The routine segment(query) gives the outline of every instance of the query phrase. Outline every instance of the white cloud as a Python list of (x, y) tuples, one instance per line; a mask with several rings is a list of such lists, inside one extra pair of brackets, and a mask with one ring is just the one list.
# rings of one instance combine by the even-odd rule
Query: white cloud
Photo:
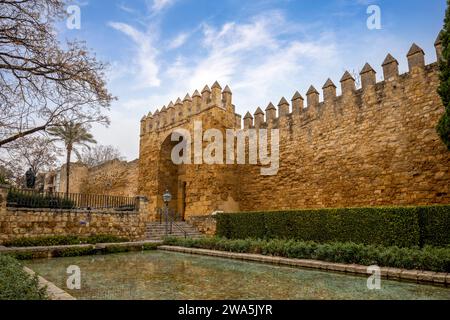
[(163, 10), (172, 5), (175, 1), (176, 0), (153, 0), (153, 3), (151, 7), (153, 12), (157, 13)]
[(181, 33), (176, 37), (168, 44), (168, 48), (171, 49), (176, 49), (184, 45), (189, 37), (189, 34), (184, 32), (182, 33)]
[[(325, 35), (313, 40), (285, 40), (285, 36), (298, 31), (301, 27), (297, 28), (287, 21), (280, 12), (270, 12), (256, 17), (245, 23), (230, 22), (216, 28), (204, 23), (202, 30), (203, 34), (202, 46), (205, 52), (195, 57), (178, 57), (167, 71), (167, 76), (177, 79), (180, 87), (178, 91), (200, 89), (206, 84), (211, 84), (217, 80), (223, 85), (227, 84), (231, 85), (238, 111), (243, 113), (254, 108), (258, 105), (262, 106), (271, 100), (280, 98), (284, 94), (293, 94), (295, 89), (303, 89), (298, 87), (302, 71), (316, 66), (320, 70), (336, 62), (337, 50), (332, 37)], [(320, 80), (325, 82), (326, 78)]]
[(156, 87), (160, 86), (161, 82), (159, 78), (159, 67), (156, 60), (158, 52), (153, 43), (153, 37), (147, 33), (144, 33), (125, 23), (113, 22), (108, 24), (113, 28), (125, 34), (135, 43), (137, 52), (134, 63), (136, 64), (136, 70), (138, 77), (139, 87), (143, 88), (148, 87)]

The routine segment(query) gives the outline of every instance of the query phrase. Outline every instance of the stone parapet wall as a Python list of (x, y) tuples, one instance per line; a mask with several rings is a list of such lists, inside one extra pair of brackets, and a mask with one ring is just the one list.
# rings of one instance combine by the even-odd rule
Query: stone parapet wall
[(0, 214), (0, 243), (21, 238), (53, 236), (75, 235), (84, 236), (104, 234), (125, 237), (131, 240), (143, 240), (145, 237), (145, 222), (142, 216), (138, 212), (130, 213), (119, 213), (97, 212), (93, 213), (84, 211), (55, 211), (43, 209), (38, 210), (22, 209), (5, 209)]
[(148, 219), (147, 202), (145, 198), (139, 198), (139, 212), (122, 212), (100, 211), (70, 210), (36, 209), (6, 208), (6, 199), (7, 189), (0, 188), (0, 196), (3, 201), (0, 201), (0, 244), (4, 242), (22, 238), (53, 236), (76, 235), (82, 236), (97, 235), (110, 235), (128, 238), (130, 240), (136, 241), (145, 239), (146, 223)]

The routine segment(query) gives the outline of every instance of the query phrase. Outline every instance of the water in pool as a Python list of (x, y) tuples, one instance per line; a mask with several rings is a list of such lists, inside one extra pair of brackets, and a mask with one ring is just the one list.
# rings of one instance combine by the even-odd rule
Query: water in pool
[[(26, 265), (42, 276), (68, 292), (78, 299), (105, 299), (126, 300), (130, 299), (161, 300), (234, 299), (238, 300), (253, 299), (365, 299), (450, 299), (450, 288), (383, 280), (381, 290), (368, 290), (367, 285), (367, 278), (335, 273), (275, 266), (256, 263), (159, 251), (110, 255), (36, 260), (26, 262)], [(72, 265), (77, 265), (81, 270), (81, 290), (68, 290), (66, 284), (68, 275), (67, 268)]]

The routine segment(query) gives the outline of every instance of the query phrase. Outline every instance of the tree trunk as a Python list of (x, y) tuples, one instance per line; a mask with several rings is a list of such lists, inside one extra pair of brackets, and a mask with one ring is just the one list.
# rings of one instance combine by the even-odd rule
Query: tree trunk
[(67, 152), (66, 167), (66, 194), (68, 197), (69, 193), (69, 187), (70, 169), (70, 164), (71, 158), (72, 146), (69, 145), (67, 148)]

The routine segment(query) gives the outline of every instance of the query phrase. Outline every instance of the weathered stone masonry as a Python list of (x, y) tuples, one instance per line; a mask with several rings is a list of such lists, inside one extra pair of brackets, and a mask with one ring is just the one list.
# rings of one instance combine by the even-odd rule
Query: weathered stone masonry
[[(194, 120), (202, 120), (204, 130), (214, 128), (221, 130), (241, 128), (241, 117), (235, 113), (229, 88), (222, 89), (217, 82), (210, 90), (207, 86), (201, 94), (196, 91), (191, 99), (190, 96), (143, 118), (141, 124), (139, 192), (150, 199), (150, 212), (161, 205), (160, 195), (168, 187), (175, 197), (173, 206), (187, 218), (199, 215), (208, 215), (217, 210), (234, 211), (363, 206), (448, 204), (450, 200), (450, 154), (436, 133), (436, 125), (444, 110), (437, 90), (439, 83), (437, 62), (425, 66), (424, 51), (414, 44), (407, 55), (409, 72), (399, 75), (398, 62), (392, 55), (387, 56), (383, 64), (384, 81), (376, 83), (376, 73), (368, 63), (361, 72), (362, 89), (357, 89), (353, 78), (347, 71), (340, 81), (342, 94), (337, 96), (335, 84), (329, 79), (323, 87), (323, 102), (319, 98), (319, 92), (312, 86), (307, 94), (305, 107), (303, 98), (298, 92), (294, 95), (291, 105), (283, 98), (276, 109), (271, 102), (264, 113), (259, 107), (254, 117), (248, 113), (244, 119), (244, 128), (280, 128), (280, 170), (276, 176), (261, 176), (259, 165), (188, 165), (176, 166), (170, 163), (170, 150), (174, 144), (169, 138), (175, 128), (193, 129)], [(435, 43), (437, 53), (440, 57), (441, 45), (439, 38)]]
[(127, 238), (131, 240), (144, 240), (148, 215), (147, 202), (145, 199), (138, 198), (139, 211), (135, 212), (88, 211), (70, 210), (30, 209), (13, 209), (6, 206), (7, 187), (0, 186), (0, 244), (3, 242), (21, 238), (66, 235), (77, 235), (84, 236), (104, 234), (113, 235)]

